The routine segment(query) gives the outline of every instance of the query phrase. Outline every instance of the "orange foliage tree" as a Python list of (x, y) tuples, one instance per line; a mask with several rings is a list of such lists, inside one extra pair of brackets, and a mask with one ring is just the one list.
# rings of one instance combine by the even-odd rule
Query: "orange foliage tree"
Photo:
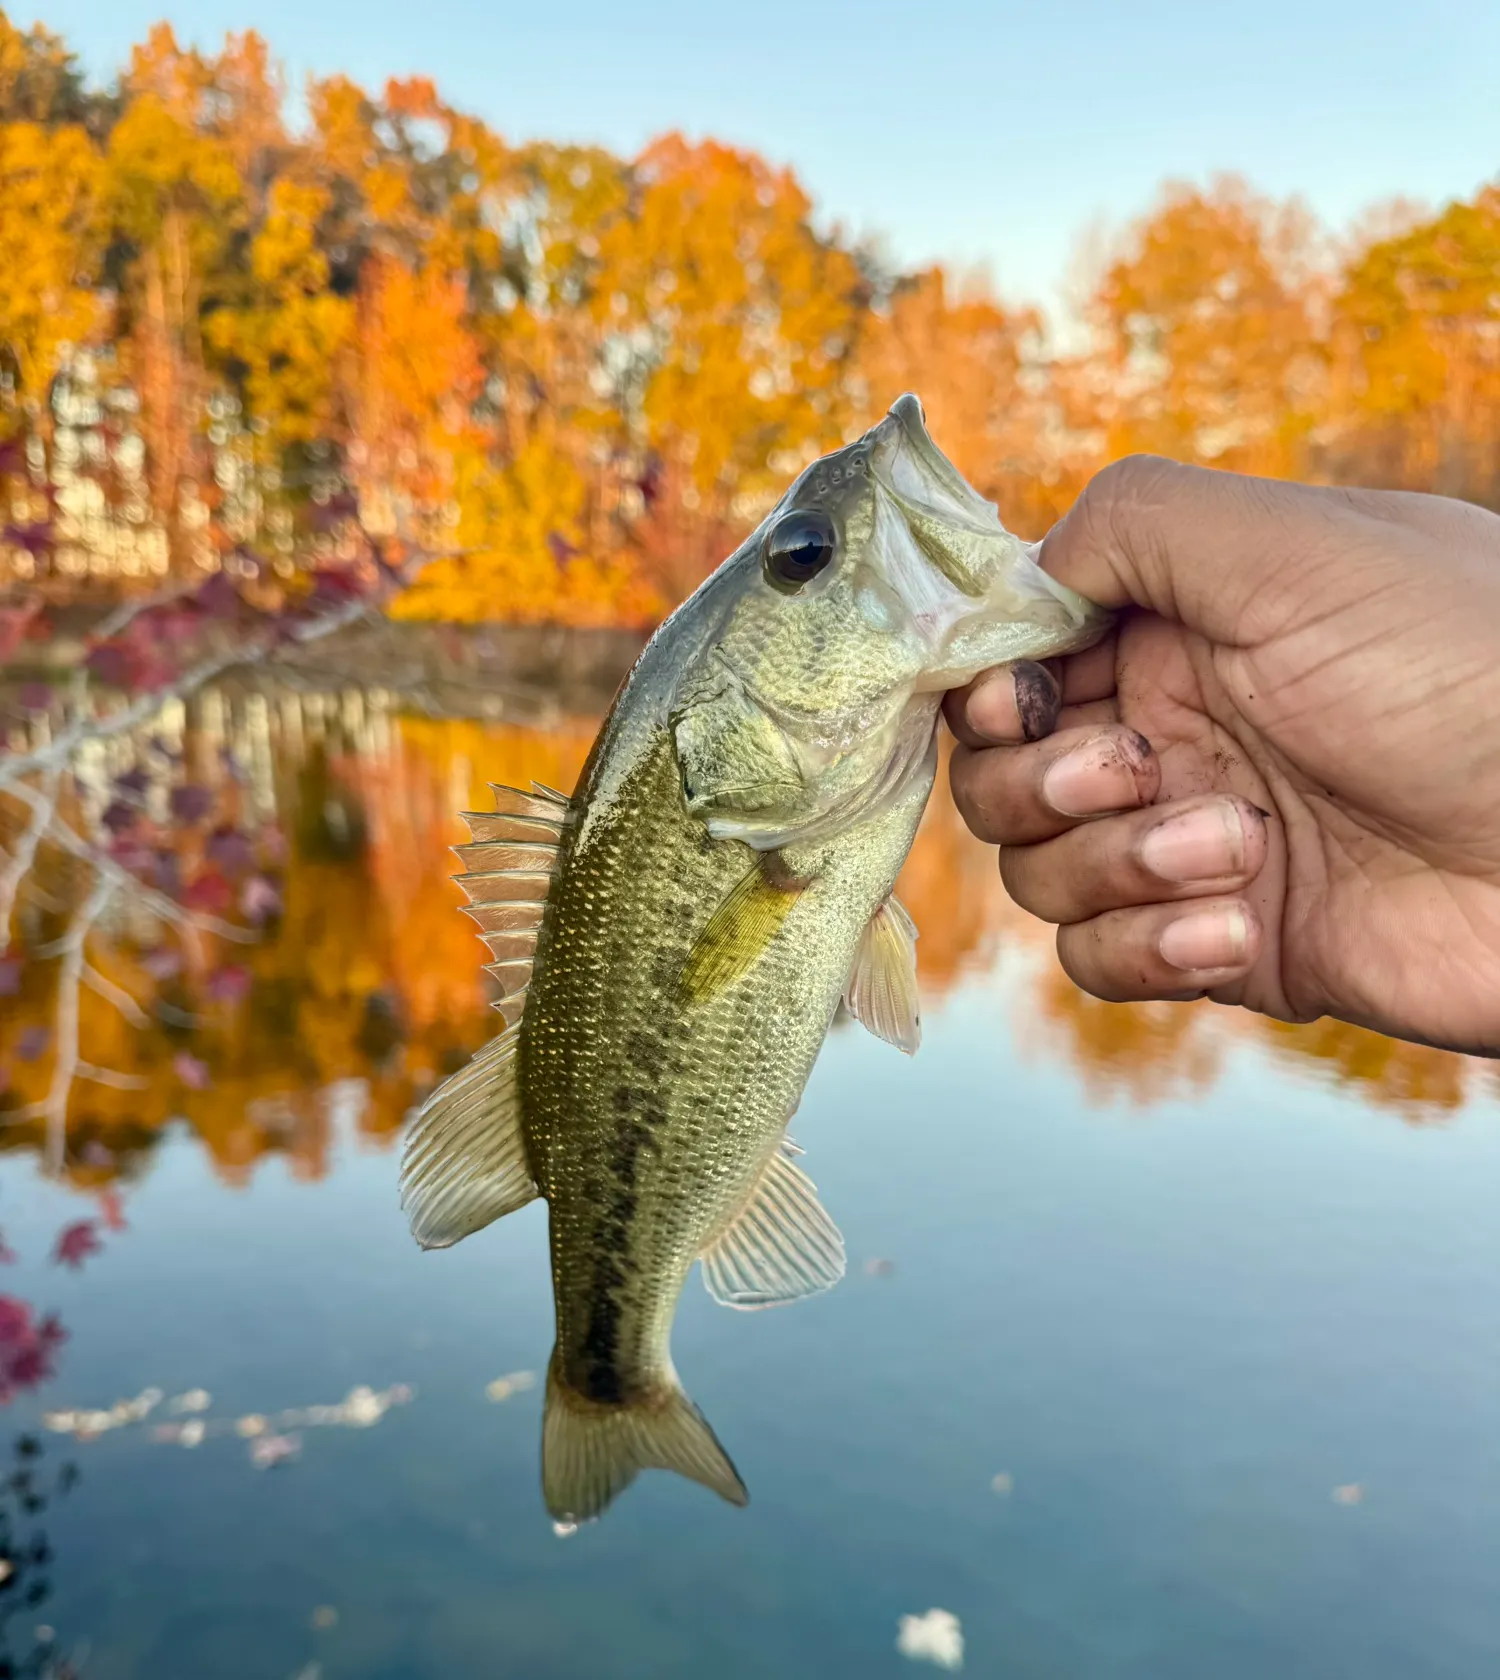
[[(72, 572), (209, 571), (243, 549), (269, 554), (283, 575), (375, 535), (391, 549), (442, 555), (397, 608), (407, 617), (646, 627), (686, 592), (747, 532), (802, 464), (866, 426), (904, 388), (920, 390), (940, 439), (1013, 527), (1036, 536), (1064, 510), (1092, 470), (1138, 448), (1248, 471), (1424, 487), (1500, 504), (1500, 187), (1334, 247), (1297, 204), (1268, 201), (1235, 178), (1172, 187), (1115, 245), (1082, 309), (1083, 346), (1059, 354), (1040, 315), (936, 269), (892, 275), (841, 233), (821, 227), (796, 176), (743, 149), (667, 135), (632, 159), (560, 142), (513, 145), (418, 76), (367, 91), (342, 75), (309, 82), (302, 128), (287, 126), (284, 78), (258, 35), (229, 36), (217, 53), (185, 46), (159, 24), (106, 93), (87, 88), (65, 43), (39, 27), (22, 32), (0, 14), (0, 470), (25, 541), (0, 540), (0, 571), (27, 582), (61, 576), (48, 498), (69, 510)], [(53, 433), (65, 421), (69, 444), (54, 479)]]

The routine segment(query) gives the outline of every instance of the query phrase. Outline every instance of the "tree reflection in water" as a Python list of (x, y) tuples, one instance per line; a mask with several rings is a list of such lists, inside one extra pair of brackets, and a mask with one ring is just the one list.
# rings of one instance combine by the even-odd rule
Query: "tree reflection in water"
[[(339, 1118), (369, 1140), (393, 1141), (413, 1100), (481, 1043), (490, 1028), (480, 950), (449, 877), (446, 848), (465, 838), (458, 811), (485, 802), (485, 782), (574, 784), (598, 720), (555, 701), (547, 722), (422, 714), (391, 691), (348, 684), (329, 690), (244, 681), (177, 700), (105, 749), (79, 754), (55, 789), (58, 808), (94, 851), (125, 871), (102, 911), (88, 853), (42, 840), (17, 886), (11, 946), (0, 959), (5, 1008), (0, 1034), (0, 1149), (31, 1152), (80, 1190), (98, 1193), (143, 1174), (170, 1123), (184, 1123), (228, 1182), (243, 1183), (263, 1156), (281, 1154), (301, 1178), (323, 1175)], [(918, 960), (931, 1003), (991, 968), (1002, 950), (1023, 964), (1023, 1007), (1047, 1030), (1025, 1038), (1070, 1061), (1095, 1099), (1141, 1102), (1207, 1089), (1231, 1044), (1256, 1043), (1278, 1061), (1316, 1070), (1413, 1122), (1437, 1120), (1457, 1107), (1480, 1074), (1467, 1059), (1327, 1022), (1294, 1028), (1204, 1006), (1101, 1004), (1073, 988), (1050, 957), (1050, 933), (1006, 901), (990, 854), (965, 833), (941, 782), (898, 888), (922, 928)], [(3, 842), (12, 860), (27, 842), (25, 805), (0, 800)]]

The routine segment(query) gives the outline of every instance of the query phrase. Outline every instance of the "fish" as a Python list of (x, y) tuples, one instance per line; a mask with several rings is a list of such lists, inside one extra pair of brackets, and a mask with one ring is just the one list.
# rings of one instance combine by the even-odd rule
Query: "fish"
[(878, 1037), (911, 1054), (921, 1039), (914, 923), (892, 893), (935, 779), (941, 696), (992, 664), (1075, 652), (1103, 634), (1109, 615), (1048, 576), (931, 439), (918, 397), (907, 393), (864, 436), (808, 465), (758, 527), (655, 632), (620, 687), (571, 796), (536, 783), (528, 790), (494, 786), (494, 810), (468, 813), (461, 882), (492, 962), (504, 1028), (416, 1112), (402, 1151), (400, 1200), (423, 1248), (445, 1248), (539, 1197), (547, 1202), (556, 1335), (546, 1377), (541, 1449), (542, 1498), (559, 1524), (596, 1519), (643, 1469), (672, 1470), (740, 1506), (749, 1498), (739, 1472), (679, 1380), (669, 1347), (677, 1302), (695, 1262), (714, 1300), (745, 1311), (797, 1301), (832, 1287), (845, 1272), (845, 1246), (787, 1132), (839, 1005)]

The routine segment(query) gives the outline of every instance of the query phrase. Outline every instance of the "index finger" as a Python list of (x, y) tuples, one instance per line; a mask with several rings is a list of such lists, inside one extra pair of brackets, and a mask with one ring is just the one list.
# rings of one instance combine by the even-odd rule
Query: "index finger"
[(1338, 516), (1363, 523), (1372, 515), (1349, 493), (1183, 465), (1163, 458), (1134, 455), (1112, 464), (1094, 477), (1065, 518), (1045, 537), (1038, 561), (1051, 576), (1107, 608), (1143, 607), (1228, 645), (1244, 641), (1252, 607), (1265, 611), (1278, 574), (1302, 573), (1312, 553), (1327, 549), (1328, 527)]

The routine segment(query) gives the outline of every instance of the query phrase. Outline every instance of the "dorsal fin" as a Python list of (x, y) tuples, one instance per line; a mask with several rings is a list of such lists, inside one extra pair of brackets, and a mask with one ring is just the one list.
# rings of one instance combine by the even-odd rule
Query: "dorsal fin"
[(534, 781), (531, 793), (499, 784), (490, 784), (496, 801), (494, 811), (461, 813), (470, 831), (471, 841), (453, 848), (466, 870), (454, 878), (467, 894), (465, 912), (474, 919), (493, 960), (485, 969), (499, 982), (501, 994), (495, 1004), (509, 1028), (519, 1021), (530, 980), (537, 934), (558, 863), (563, 830), (575, 820), (575, 813), (564, 795)]

